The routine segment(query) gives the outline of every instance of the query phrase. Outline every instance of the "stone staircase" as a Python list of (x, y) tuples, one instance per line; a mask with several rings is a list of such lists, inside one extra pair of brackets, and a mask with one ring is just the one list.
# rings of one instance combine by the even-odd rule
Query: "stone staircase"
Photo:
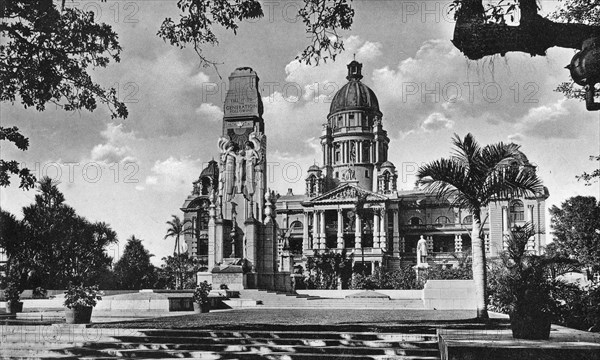
[(240, 299), (251, 299), (256, 301), (261, 307), (278, 308), (337, 308), (360, 309), (424, 309), (423, 301), (419, 299), (405, 299), (401, 300), (391, 299), (352, 299), (348, 298), (342, 299), (315, 297), (304, 295), (290, 294), (261, 290), (248, 289), (244, 290), (240, 290)]
[(148, 359), (173, 358), (218, 359), (361, 359), (436, 360), (440, 359), (436, 334), (317, 331), (279, 331), (229, 330), (155, 330), (97, 329), (63, 325), (48, 327), (44, 330), (16, 326), (16, 331), (6, 331), (8, 327), (4, 327), (0, 340), (0, 359), (47, 359), (51, 358), (74, 359), (106, 359), (125, 358)]

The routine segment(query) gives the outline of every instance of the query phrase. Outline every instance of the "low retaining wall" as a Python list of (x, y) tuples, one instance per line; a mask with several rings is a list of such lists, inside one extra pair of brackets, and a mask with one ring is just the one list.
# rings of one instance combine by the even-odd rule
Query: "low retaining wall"
[[(344, 289), (346, 290), (297, 290), (296, 293), (303, 295), (314, 296), (326, 298), (344, 298), (350, 295), (364, 292), (366, 290), (354, 289), (350, 290)], [(380, 289), (376, 289), (375, 292), (383, 294), (389, 296), (391, 300), (401, 299), (399, 300), (406, 299), (406, 300), (413, 299), (422, 299), (422, 290), (398, 290)]]
[(473, 280), (428, 280), (422, 292), (423, 296), (423, 302), (426, 309), (447, 310), (461, 309), (468, 310), (472, 310), (476, 309), (475, 289), (475, 285)]

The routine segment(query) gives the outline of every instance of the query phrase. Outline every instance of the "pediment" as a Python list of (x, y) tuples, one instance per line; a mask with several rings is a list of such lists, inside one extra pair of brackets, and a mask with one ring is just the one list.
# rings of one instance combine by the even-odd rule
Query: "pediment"
[(364, 201), (384, 201), (388, 199), (386, 196), (369, 191), (352, 184), (344, 184), (326, 193), (311, 199), (310, 202), (315, 203), (320, 203), (324, 202), (328, 203), (335, 202), (358, 202), (359, 200)]

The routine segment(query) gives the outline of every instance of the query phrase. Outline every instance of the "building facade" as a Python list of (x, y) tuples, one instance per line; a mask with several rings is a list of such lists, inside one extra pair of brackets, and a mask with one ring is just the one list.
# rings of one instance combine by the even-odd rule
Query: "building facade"
[[(264, 188), (266, 172), (266, 140), (260, 95), (256, 101), (256, 112), (250, 114), (235, 112), (236, 107), (248, 108), (248, 103), (236, 103), (229, 98), (235, 94), (240, 72), (251, 77), (256, 86), (258, 78), (252, 70), (236, 70), (230, 78), (230, 88), (225, 103), (223, 137), (218, 141), (221, 151), (220, 162), (212, 161), (193, 185), (193, 190), (182, 208), (185, 218), (193, 222), (194, 234), (185, 236), (189, 253), (207, 260), (207, 273), (219, 272), (224, 262), (246, 264), (245, 273), (258, 280), (243, 286), (263, 286), (280, 282), (294, 267), (303, 268), (307, 259), (323, 251), (351, 252), (355, 263), (361, 263), (368, 273), (380, 268), (388, 272), (406, 264), (416, 264), (417, 241), (422, 237), (427, 241), (428, 262), (452, 265), (471, 249), (470, 232), (473, 220), (469, 213), (420, 190), (402, 191), (397, 190), (398, 174), (394, 164), (388, 160), (390, 142), (375, 93), (362, 82), (362, 64), (352, 60), (348, 67), (347, 82), (334, 96), (321, 131), (322, 166), (312, 165), (307, 169), (305, 194), (293, 194), (290, 189), (283, 197), (270, 193)], [(530, 241), (530, 250), (539, 251), (545, 246), (545, 201), (548, 196), (547, 191), (532, 198), (508, 199), (498, 201), (483, 210), (486, 255), (495, 257), (505, 248), (504, 240), (511, 225), (532, 221), (538, 232)], [(252, 250), (248, 250), (248, 231), (255, 231)], [(232, 165), (244, 162), (245, 175), (238, 173)], [(269, 259), (260, 268), (254, 265), (261, 256)], [(256, 229), (240, 228), (242, 223), (256, 223)], [(269, 240), (264, 238), (264, 224), (270, 224)], [(259, 281), (266, 266), (270, 275)], [(259, 149), (253, 161), (247, 153)], [(528, 162), (520, 165), (536, 170)], [(211, 234), (211, 220), (216, 228)]]

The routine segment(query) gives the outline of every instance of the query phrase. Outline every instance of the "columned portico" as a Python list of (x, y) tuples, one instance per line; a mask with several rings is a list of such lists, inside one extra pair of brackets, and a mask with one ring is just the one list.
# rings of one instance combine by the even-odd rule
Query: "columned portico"
[(373, 247), (376, 248), (380, 248), (380, 222), (379, 209), (374, 209), (373, 228)]
[(320, 217), (319, 222), (320, 233), (319, 242), (319, 249), (326, 249), (326, 242), (325, 221), (325, 214), (324, 210), (320, 210), (319, 213)]

